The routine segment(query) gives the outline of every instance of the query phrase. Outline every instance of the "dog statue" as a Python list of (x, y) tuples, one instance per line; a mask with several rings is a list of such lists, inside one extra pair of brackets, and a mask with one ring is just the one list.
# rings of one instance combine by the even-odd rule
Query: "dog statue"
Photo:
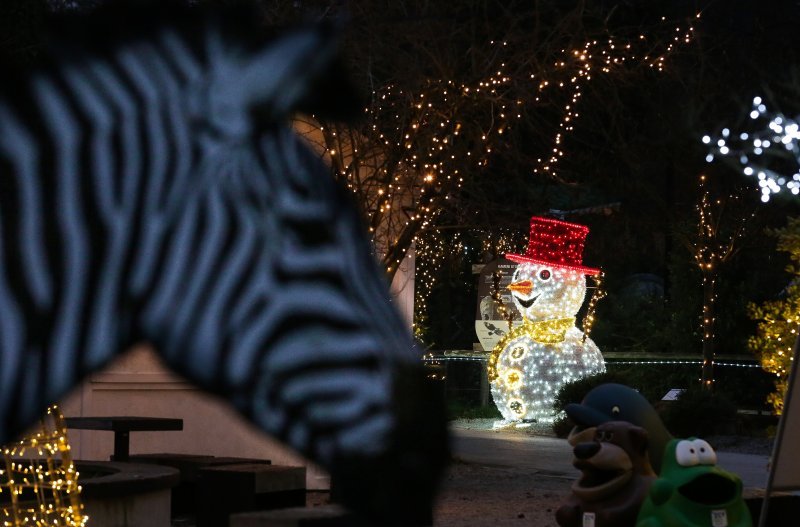
[(570, 404), (564, 409), (575, 425), (568, 439), (572, 447), (581, 442), (591, 440), (594, 434), (594, 427), (601, 423), (614, 420), (628, 422), (647, 430), (649, 461), (655, 472), (659, 474), (665, 446), (672, 438), (658, 414), (649, 401), (633, 388), (615, 383), (607, 383), (596, 387), (587, 394), (580, 404)]
[(645, 429), (624, 421), (610, 421), (597, 425), (593, 440), (578, 443), (573, 449), (574, 457), (573, 465), (581, 471), (581, 476), (572, 486), (572, 491), (566, 503), (556, 511), (556, 520), (561, 527), (634, 527), (639, 510), (656, 476), (649, 461), (648, 450), (648, 435)]

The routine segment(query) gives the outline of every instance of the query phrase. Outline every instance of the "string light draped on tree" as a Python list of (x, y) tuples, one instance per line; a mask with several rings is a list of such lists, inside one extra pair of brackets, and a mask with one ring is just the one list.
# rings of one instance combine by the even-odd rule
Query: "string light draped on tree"
[[(471, 229), (466, 231), (435, 229), (428, 230), (425, 236), (418, 237), (415, 247), (415, 252), (417, 256), (416, 265), (414, 317), (415, 321), (414, 327), (418, 337), (422, 337), (427, 317), (429, 297), (433, 288), (437, 285), (436, 278), (447, 258), (477, 263), (485, 255), (498, 256), (505, 253), (518, 251), (525, 247), (526, 234), (523, 230), (497, 228), (492, 230)], [(475, 239), (481, 240), (478, 246), (474, 244)]]
[(755, 217), (755, 212), (748, 207), (738, 192), (729, 193), (724, 196), (713, 197), (708, 187), (708, 178), (702, 174), (699, 179), (699, 198), (696, 207), (698, 218), (697, 233), (692, 241), (690, 249), (702, 276), (703, 300), (703, 310), (701, 318), (703, 357), (701, 381), (705, 388), (712, 389), (714, 381), (713, 371), (714, 367), (717, 289), (721, 266), (727, 263), (738, 249), (738, 244), (746, 231), (747, 223)]
[(758, 96), (753, 99), (749, 117), (753, 126), (739, 132), (734, 131), (727, 127), (722, 128), (718, 135), (706, 135), (702, 137), (702, 142), (711, 148), (705, 160), (709, 162), (719, 159), (735, 165), (747, 176), (756, 178), (761, 192), (761, 201), (768, 202), (771, 196), (786, 188), (792, 195), (800, 195), (800, 124), (797, 118), (791, 118), (779, 112), (770, 112), (762, 97)]
[(319, 126), (325, 149), (335, 173), (356, 194), (384, 268), (390, 276), (396, 271), (408, 249), (415, 241), (416, 234), (429, 228), (446, 203), (462, 186), (465, 172), (477, 173), (485, 166), (492, 151), (507, 127), (509, 118), (519, 118), (515, 108), (523, 103), (510, 94), (510, 78), (504, 75), (500, 64), (495, 74), (472, 85), (459, 84), (443, 80), (428, 80), (420, 91), (414, 92), (389, 85), (372, 93), (371, 103), (365, 110), (365, 126), (363, 131), (357, 131), (335, 124)]
[[(487, 143), (486, 156), (498, 147), (491, 141), (499, 141), (515, 124), (523, 112), (535, 112), (538, 107), (558, 101), (564, 101), (558, 112), (560, 116), (551, 140), (552, 148), (549, 156), (535, 159), (533, 173), (560, 180), (557, 170), (559, 163), (568, 157), (565, 143), (568, 136), (574, 129), (576, 121), (580, 115), (579, 107), (582, 94), (592, 81), (603, 76), (622, 72), (624, 68), (633, 68), (641, 66), (663, 72), (667, 57), (680, 46), (691, 42), (694, 28), (688, 25), (670, 25), (669, 38), (654, 39), (642, 34), (631, 40), (611, 37), (587, 41), (582, 45), (572, 49), (562, 49), (558, 58), (552, 62), (550, 68), (542, 72), (529, 74), (533, 89), (527, 97), (503, 108), (516, 108), (514, 112), (504, 111), (498, 115), (503, 120), (495, 134), (482, 134), (481, 139)], [(439, 267), (438, 263), (424, 261), (439, 259), (444, 252), (435, 248), (439, 246), (438, 242), (425, 240), (427, 236), (437, 237), (433, 230), (422, 227), (414, 238), (417, 267), (424, 266), (428, 271)], [(431, 290), (418, 279), (415, 286), (421, 290), (416, 300), (424, 306), (427, 302), (427, 294)], [(478, 88), (484, 89), (488, 86), (505, 85), (513, 80), (498, 73), (498, 77), (493, 80), (494, 84), (486, 83)], [(478, 167), (485, 166), (487, 161), (484, 157)], [(590, 329), (593, 316), (587, 320)], [(436, 222), (431, 219), (427, 224), (432, 225)], [(416, 308), (418, 316), (423, 312)]]
[[(446, 211), (459, 215), (464, 179), (484, 176), (494, 156), (511, 148), (522, 151), (507, 140), (522, 120), (532, 123), (537, 134), (545, 134), (533, 147), (547, 153), (524, 163), (534, 174), (556, 177), (556, 165), (567, 157), (566, 140), (578, 119), (581, 98), (593, 80), (641, 69), (663, 71), (667, 57), (680, 45), (691, 41), (693, 29), (690, 24), (676, 25), (663, 19), (648, 27), (648, 33), (616, 38), (601, 30), (602, 37), (589, 38), (589, 30), (576, 39), (574, 31), (549, 36), (541, 46), (524, 53), (518, 44), (529, 41), (489, 40), (486, 45), (475, 44), (483, 55), (482, 70), (459, 79), (432, 76), (419, 82), (378, 82), (364, 111), (364, 118), (356, 127), (339, 123), (309, 121), (311, 138), (330, 160), (335, 176), (343, 180), (356, 196), (375, 242), (375, 252), (388, 276), (393, 277), (410, 247), (416, 246), (416, 261), (437, 257), (425, 251), (438, 243), (421, 239), (432, 234), (438, 223), (453, 221)], [(461, 217), (464, 229), (486, 224)], [(554, 41), (578, 42), (567, 47)]]
[(800, 218), (789, 218), (787, 225), (770, 233), (776, 237), (778, 250), (788, 253), (792, 263), (787, 269), (791, 277), (789, 284), (781, 293), (780, 297), (757, 304), (748, 304), (748, 311), (751, 319), (757, 321), (757, 332), (748, 341), (748, 347), (759, 360), (762, 368), (774, 376), (775, 391), (768, 395), (767, 402), (779, 416), (783, 411), (784, 397), (786, 392), (789, 373), (792, 368), (794, 348), (800, 329), (800, 268)]
[[(561, 111), (561, 117), (552, 142), (552, 149), (549, 156), (537, 159), (533, 172), (558, 179), (557, 167), (566, 154), (565, 145), (565, 136), (574, 131), (575, 122), (580, 115), (578, 108), (583, 92), (592, 80), (603, 74), (609, 74), (621, 67), (631, 65), (644, 65), (660, 72), (664, 70), (666, 58), (680, 45), (690, 43), (694, 32), (694, 26), (681, 26), (674, 27), (671, 37), (654, 43), (646, 35), (641, 34), (635, 39), (627, 40), (610, 36), (604, 39), (593, 39), (574, 49), (562, 49), (560, 58), (554, 61), (553, 70), (538, 78), (535, 74), (531, 74), (531, 79), (537, 82), (534, 99), (537, 104), (547, 97), (553, 97), (552, 90), (557, 89), (566, 93), (566, 100)], [(555, 98), (564, 99), (563, 93)], [(662, 17), (662, 22), (666, 23), (666, 19)]]
[(781, 415), (783, 410), (784, 395), (788, 386), (787, 381), (793, 359), (793, 349), (800, 326), (800, 287), (793, 285), (786, 290), (786, 298), (774, 301), (767, 301), (760, 305), (750, 304), (749, 311), (751, 318), (758, 321), (757, 333), (748, 340), (748, 346), (758, 358), (763, 369), (775, 376), (775, 391), (769, 394), (766, 401), (773, 409), (776, 415)]

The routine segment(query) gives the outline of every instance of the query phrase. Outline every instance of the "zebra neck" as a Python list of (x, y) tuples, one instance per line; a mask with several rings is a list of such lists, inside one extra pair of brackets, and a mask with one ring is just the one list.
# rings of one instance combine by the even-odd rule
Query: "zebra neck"
[(560, 318), (537, 321), (525, 320), (520, 330), (529, 335), (536, 342), (546, 344), (552, 344), (559, 343), (564, 341), (567, 330), (575, 325), (575, 317)]

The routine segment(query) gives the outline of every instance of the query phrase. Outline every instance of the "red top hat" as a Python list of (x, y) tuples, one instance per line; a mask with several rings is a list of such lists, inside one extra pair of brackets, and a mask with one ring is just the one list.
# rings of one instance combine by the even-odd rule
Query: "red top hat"
[(596, 276), (601, 270), (582, 266), (582, 256), (585, 239), (589, 231), (588, 227), (555, 219), (533, 216), (530, 222), (530, 235), (527, 251), (524, 255), (510, 254), (504, 255), (507, 259), (519, 263), (528, 262), (549, 265), (581, 271), (585, 274)]

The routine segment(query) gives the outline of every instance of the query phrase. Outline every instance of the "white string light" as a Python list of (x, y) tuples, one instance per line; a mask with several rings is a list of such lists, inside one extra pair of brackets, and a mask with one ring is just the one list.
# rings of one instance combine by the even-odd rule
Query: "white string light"
[[(702, 360), (647, 360), (635, 361), (637, 360), (626, 361), (606, 360), (606, 366), (625, 365), (698, 365), (702, 364)], [(483, 357), (443, 356), (426, 356), (422, 361), (432, 363), (467, 361), (470, 362), (486, 362), (488, 359), (488, 355)], [(760, 364), (723, 362), (716, 362), (715, 360), (714, 365), (724, 367), (761, 368)]]
[(800, 195), (800, 124), (797, 118), (791, 118), (779, 112), (769, 112), (762, 97), (758, 96), (753, 99), (749, 117), (753, 124), (752, 129), (735, 132), (727, 127), (723, 128), (718, 135), (704, 135), (700, 140), (711, 148), (705, 159), (709, 163), (718, 158), (738, 165), (746, 176), (756, 178), (760, 189), (762, 202), (768, 202), (773, 194), (778, 194), (783, 188), (793, 195)]

